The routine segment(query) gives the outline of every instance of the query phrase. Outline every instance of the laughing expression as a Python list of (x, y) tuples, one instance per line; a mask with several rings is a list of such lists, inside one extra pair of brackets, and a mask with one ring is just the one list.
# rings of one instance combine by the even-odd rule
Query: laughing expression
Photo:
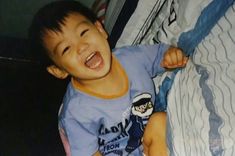
[(99, 22), (91, 23), (88, 19), (81, 15), (75, 13), (71, 13), (65, 18), (64, 23), (61, 27), (61, 32), (49, 30), (48, 29), (43, 37), (44, 45), (48, 51), (50, 57), (54, 62), (58, 68), (66, 72), (72, 76), (79, 79), (79, 81), (85, 80), (92, 80), (104, 77), (108, 73), (110, 69), (111, 63), (111, 55), (110, 48), (107, 41), (107, 34)]

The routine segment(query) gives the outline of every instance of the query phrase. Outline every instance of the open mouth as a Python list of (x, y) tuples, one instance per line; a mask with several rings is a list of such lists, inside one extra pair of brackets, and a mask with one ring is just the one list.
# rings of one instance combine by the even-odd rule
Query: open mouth
[(96, 69), (102, 66), (103, 59), (100, 53), (98, 52), (94, 52), (92, 53), (86, 58), (85, 62), (85, 66), (86, 66), (91, 69)]

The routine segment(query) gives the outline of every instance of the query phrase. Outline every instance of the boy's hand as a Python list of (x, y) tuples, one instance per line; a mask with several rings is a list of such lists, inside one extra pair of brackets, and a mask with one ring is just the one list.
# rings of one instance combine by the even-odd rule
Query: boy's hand
[(171, 69), (180, 67), (184, 67), (186, 64), (188, 60), (188, 56), (187, 58), (184, 53), (183, 53), (181, 49), (174, 47), (170, 47), (164, 55), (163, 59), (161, 63), (161, 66), (165, 68)]

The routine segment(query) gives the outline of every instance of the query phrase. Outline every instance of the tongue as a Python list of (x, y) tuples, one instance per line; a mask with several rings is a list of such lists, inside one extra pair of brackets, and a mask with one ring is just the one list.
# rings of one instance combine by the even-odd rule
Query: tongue
[(87, 63), (85, 63), (87, 67), (94, 69), (94, 68), (98, 67), (102, 60), (102, 58), (100, 54), (100, 53), (97, 52), (94, 56), (87, 61), (85, 62)]

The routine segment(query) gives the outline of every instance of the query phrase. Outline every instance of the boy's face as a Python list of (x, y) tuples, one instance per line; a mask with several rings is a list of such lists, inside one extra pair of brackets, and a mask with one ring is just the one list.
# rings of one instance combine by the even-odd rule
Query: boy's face
[[(100, 23), (97, 21), (95, 24), (90, 22), (89, 20), (79, 14), (71, 13), (65, 20), (61, 28), (62, 32), (55, 32), (48, 29), (43, 37), (44, 45), (48, 51), (50, 57), (56, 65), (57, 69), (64, 73), (71, 75), (74, 77), (79, 79), (79, 81), (93, 80), (101, 78), (105, 76), (109, 72), (111, 64), (111, 53), (110, 48), (107, 41), (107, 34)], [(54, 71), (53, 75), (60, 78), (59, 74), (55, 75)]]

